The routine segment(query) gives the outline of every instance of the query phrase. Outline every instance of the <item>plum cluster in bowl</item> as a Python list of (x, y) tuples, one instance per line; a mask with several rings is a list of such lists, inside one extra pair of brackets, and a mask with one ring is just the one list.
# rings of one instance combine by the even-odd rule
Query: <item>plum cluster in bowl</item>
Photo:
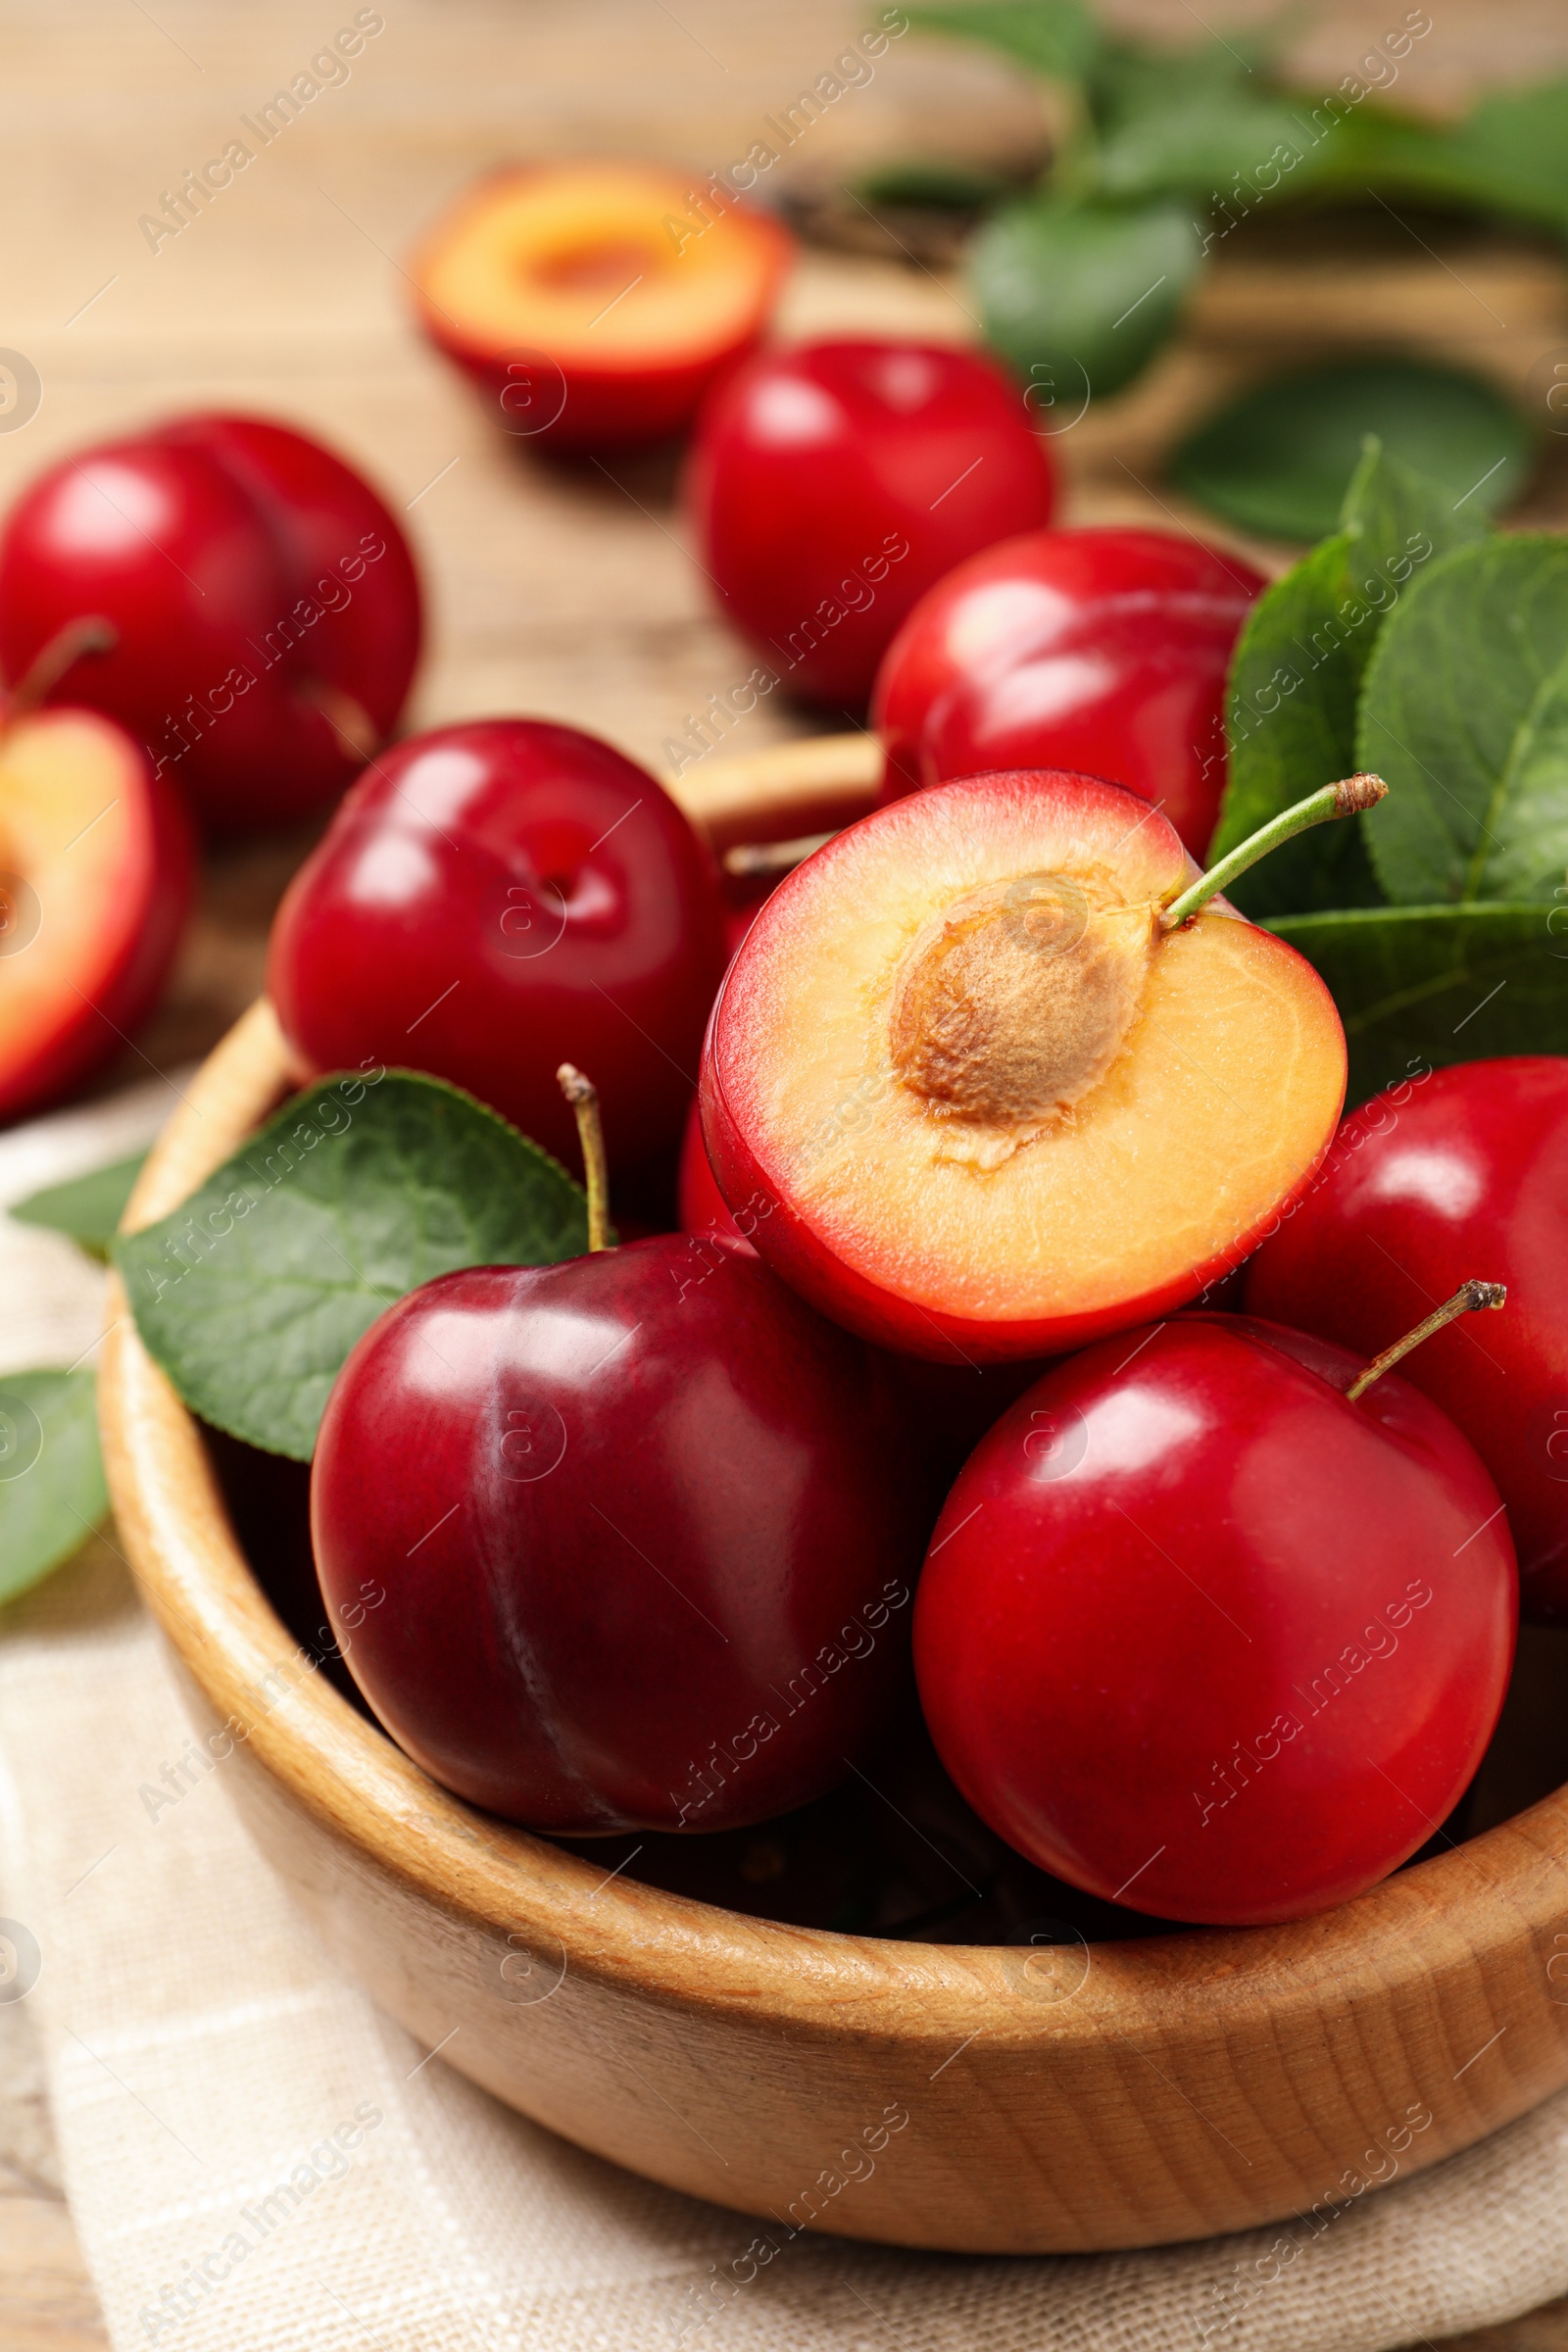
[[(1172, 833), (1114, 787), (1038, 772), (940, 786), (862, 817), (790, 873), (754, 917), (709, 1014), (681, 1185), (688, 1224), (539, 1266), (457, 1268), (388, 1307), (349, 1354), (325, 1411), (288, 1612), (303, 1630), (318, 1588), (342, 1664), (395, 1746), (284, 1632), (233, 1534), (266, 1560), (269, 1527), (127, 1328), (115, 1335), (106, 1395), (117, 1506), (206, 1720), (240, 1725), (231, 1778), (258, 1833), (334, 1944), (388, 2008), (489, 2087), (595, 2149), (748, 2212), (902, 2243), (1016, 2250), (1149, 2242), (1239, 2226), (1431, 2162), (1563, 2079), (1551, 1962), (1553, 1799), (1463, 1845), (1442, 1829), (1487, 1747), (1507, 1680), (1519, 1601), (1509, 1525), (1519, 1526), (1537, 1613), (1551, 1612), (1556, 1495), (1530, 1487), (1510, 1399), (1544, 1375), (1524, 1231), (1551, 1185), (1568, 1098), (1555, 1060), (1470, 1064), (1336, 1125), (1345, 1078), (1339, 1019), (1309, 966), (1209, 895)], [(129, 1222), (164, 1216), (313, 1071), (383, 1064), (443, 975), (418, 959), (438, 906), (469, 1019), (448, 1033), (474, 1056), (514, 1036), (545, 957), (468, 955), (494, 894), (497, 828), (521, 847), (529, 918), (548, 913), (586, 971), (610, 941), (663, 956), (633, 1032), (676, 1042), (688, 1071), (725, 947), (690, 835), (654, 781), (566, 730), (501, 722), (411, 743), (356, 790), (285, 903), (273, 943), (272, 999), (221, 1050), (152, 1164)], [(639, 1126), (616, 1093), (622, 1022), (601, 984), (571, 993), (505, 1108), (571, 1149), (555, 1055), (599, 1065), (611, 1157), (637, 1172)], [(1511, 1288), (1505, 1311), (1437, 1331), (1394, 1374), (1368, 1362), (1476, 1273)], [(905, 1888), (879, 1911), (843, 1866), (857, 1810), (880, 1814)], [(654, 1151), (667, 1152), (685, 1109), (681, 1065), (642, 1051), (627, 1087), (672, 1067)], [(890, 2105), (903, 2117), (868, 2172), (844, 2154)], [(685, 886), (695, 911), (673, 942), (653, 911)], [(1504, 2005), (1513, 2031), (1455, 2083)]]
[[(418, 582), (396, 523), (367, 483), (306, 437), (251, 418), (194, 418), (55, 467), (0, 536), (0, 654), (16, 681), (4, 726), (0, 1109), (20, 1111), (83, 1079), (157, 996), (191, 890), (191, 830), (302, 817), (353, 783), (279, 910), (265, 1001), (213, 1058), (148, 1168), (116, 1256), (128, 1290), (102, 1384), (116, 1502), (217, 1761), (326, 1936), (387, 2007), (490, 2088), (597, 2150), (798, 2230), (1014, 2250), (1152, 2242), (1344, 2200), (1471, 2139), (1562, 2081), (1554, 1798), (1466, 1843), (1464, 1808), (1508, 1691), (1519, 1619), (1568, 1616), (1562, 1267), (1568, 1063), (1536, 1055), (1426, 1071), (1345, 1120), (1346, 1031), (1311, 963), (1225, 895), (1251, 860), (1382, 796), (1377, 776), (1327, 777), (1202, 872), (1226, 776), (1226, 667), (1261, 580), (1234, 556), (1158, 532), (1051, 529), (1055, 474), (1013, 385), (982, 355), (856, 341), (755, 351), (787, 256), (776, 229), (642, 171), (511, 174), (479, 191), (419, 258), (427, 323), (510, 428), (567, 449), (639, 440), (699, 416), (685, 490), (707, 568), (756, 665), (666, 750), (674, 793), (607, 743), (544, 719), (475, 719), (387, 748), (419, 645)], [(767, 695), (870, 709), (881, 741), (803, 743), (725, 768), (708, 755)], [(242, 1335), (220, 1310), (237, 1264), (261, 1305)]]

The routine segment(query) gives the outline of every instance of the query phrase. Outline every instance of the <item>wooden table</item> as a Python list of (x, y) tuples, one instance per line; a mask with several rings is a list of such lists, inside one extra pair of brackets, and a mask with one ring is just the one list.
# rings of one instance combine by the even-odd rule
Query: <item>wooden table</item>
[[(746, 150), (762, 119), (814, 78), (880, 8), (838, 0), (390, 0), (347, 85), (328, 89), (199, 219), (154, 253), (137, 223), (189, 166), (199, 166), (355, 12), (293, 1), (0, 0), (7, 71), (0, 111), (9, 296), (0, 337), (41, 371), (43, 405), (24, 429), (0, 433), (0, 500), (59, 453), (183, 406), (254, 407), (322, 432), (376, 475), (416, 541), (431, 592), (431, 650), (410, 718), (415, 726), (499, 710), (541, 712), (598, 731), (659, 769), (708, 696), (744, 676), (752, 659), (714, 616), (684, 541), (666, 460), (554, 466), (493, 436), (471, 402), (411, 331), (398, 259), (419, 228), (476, 170), (521, 154), (631, 150), (707, 170)], [(1400, 341), (1518, 382), (1539, 352), (1568, 340), (1568, 277), (1547, 248), (1484, 230), (1421, 236), (1393, 220), (1346, 233), (1238, 237), (1200, 290), (1185, 335), (1137, 389), (1057, 438), (1072, 520), (1141, 519), (1224, 536), (1159, 482), (1162, 452), (1230, 384), (1308, 353)], [(849, 92), (777, 170), (824, 185), (874, 157), (915, 153), (1029, 157), (1041, 144), (1039, 102), (1020, 77), (975, 52), (910, 37), (892, 45), (871, 85)], [(62, 2196), (26, 2009), (0, 2006), (0, 2347), (9, 2352), (81, 2352), (106, 2340)], [(270, 912), (307, 836), (211, 854), (201, 907), (168, 1004), (117, 1079), (203, 1052), (258, 989)], [(1410, 103), (1442, 111), (1484, 82), (1568, 69), (1568, 19), (1559, 0), (1447, 0), (1402, 71)], [(786, 333), (877, 329), (964, 341), (974, 330), (959, 287), (905, 260), (812, 252), (785, 300)], [(1387, 0), (1329, 0), (1305, 10), (1293, 57), (1306, 80), (1332, 86), (1386, 28)], [(1568, 2352), (1568, 2302), (1463, 2343), (1474, 2352)], [(769, 697), (725, 748), (743, 753), (820, 723)], [(1568, 525), (1568, 442), (1555, 444), (1528, 502), (1534, 520)], [(1199, 36), (1186, 0), (1124, 0), (1117, 20), (1178, 40)], [(1224, 30), (1270, 3), (1224, 10)]]

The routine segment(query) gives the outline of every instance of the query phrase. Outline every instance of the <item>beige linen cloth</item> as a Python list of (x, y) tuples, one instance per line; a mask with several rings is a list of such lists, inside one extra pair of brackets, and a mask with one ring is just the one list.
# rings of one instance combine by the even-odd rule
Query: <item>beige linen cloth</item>
[[(1568, 2094), (1433, 2172), (1359, 2199), (1315, 2237), (1302, 2222), (1164, 2252), (1050, 2260), (970, 2260), (803, 2239), (721, 2302), (708, 2288), (750, 2241), (744, 2219), (640, 2181), (507, 2111), (386, 2020), (338, 1972), (253, 1851), (230, 1808), (221, 1773), (172, 1776), (189, 1735), (157, 1640), (109, 1532), (73, 1565), (0, 1616), (0, 1912), (35, 1936), (42, 1963), (26, 2000), (42, 2040), (70, 2204), (119, 2352), (155, 2343), (176, 2352), (1371, 2352), (1506, 2318), (1568, 2289)], [(74, 1359), (93, 1344), (101, 1278), (70, 1246), (0, 1217), (0, 1369)], [(0, 1137), (0, 1205), (137, 1147), (162, 1119), (170, 1096), (155, 1086)]]

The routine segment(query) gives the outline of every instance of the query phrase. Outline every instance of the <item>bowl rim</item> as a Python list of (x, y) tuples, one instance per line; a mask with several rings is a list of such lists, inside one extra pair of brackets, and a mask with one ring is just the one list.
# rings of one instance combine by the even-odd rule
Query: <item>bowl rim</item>
[[(1215, 2009), (1268, 2019), (1277, 2037), (1320, 2030), (1324, 1998), (1429, 2001), (1434, 1975), (1453, 1967), (1468, 1973), (1561, 1921), (1549, 1885), (1568, 1841), (1568, 1785), (1448, 1852), (1402, 1870), (1339, 1909), (1282, 1926), (1193, 1930), (1092, 1945), (1094, 1998), (1019, 2005), (1018, 1973), (1029, 1955), (1017, 1946), (932, 1944), (772, 1923), (643, 1885), (475, 1810), (438, 1787), (307, 1661), (263, 1592), (235, 1539), (197, 1423), (139, 1343), (122, 1285), (113, 1277), (99, 1386), (110, 1490), (139, 1584), (177, 1658), (207, 1703), (294, 1799), (436, 1910), (559, 1950), (576, 1974), (680, 2007), (740, 2013), (813, 2036), (914, 2040), (945, 2051), (983, 2025), (989, 2042), (1068, 2052), (1112, 2032), (1156, 2039), (1215, 2025)], [(201, 1066), (142, 1171), (122, 1228), (132, 1232), (175, 1208), (289, 1090), (289, 1054), (270, 1003), (260, 998)]]

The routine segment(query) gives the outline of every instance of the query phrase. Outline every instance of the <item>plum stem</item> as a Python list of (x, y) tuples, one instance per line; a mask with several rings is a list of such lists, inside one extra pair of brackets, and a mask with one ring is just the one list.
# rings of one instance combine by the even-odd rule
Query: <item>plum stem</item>
[(296, 695), (324, 718), (345, 754), (363, 763), (370, 760), (380, 740), (379, 732), (364, 705), (346, 691), (323, 680), (312, 677), (294, 689)]
[(557, 1080), (575, 1116), (586, 1178), (588, 1240), (589, 1252), (598, 1252), (612, 1248), (608, 1203), (608, 1167), (598, 1091), (590, 1080), (572, 1064), (564, 1062), (557, 1068)]
[(1389, 786), (1378, 776), (1360, 772), (1325, 787), (1287, 809), (1250, 835), (1167, 905), (1160, 917), (1160, 928), (1169, 933), (1191, 920), (1213, 896), (1229, 887), (1230, 883), (1284, 842), (1321, 822), (1369, 809), (1385, 797)]
[(7, 699), (6, 718), (9, 723), (29, 714), (41, 705), (57, 683), (79, 658), (112, 652), (119, 642), (118, 632), (106, 617), (89, 613), (64, 624), (39, 650)]
[(1355, 1403), (1397, 1361), (1463, 1313), (1483, 1309), (1499, 1309), (1504, 1305), (1507, 1294), (1504, 1284), (1472, 1278), (1462, 1284), (1456, 1293), (1413, 1329), (1371, 1361), (1345, 1392), (1348, 1402)]
[(759, 877), (776, 878), (791, 871), (836, 836), (831, 830), (779, 841), (736, 844), (725, 851), (722, 861), (726, 874), (742, 878)]

